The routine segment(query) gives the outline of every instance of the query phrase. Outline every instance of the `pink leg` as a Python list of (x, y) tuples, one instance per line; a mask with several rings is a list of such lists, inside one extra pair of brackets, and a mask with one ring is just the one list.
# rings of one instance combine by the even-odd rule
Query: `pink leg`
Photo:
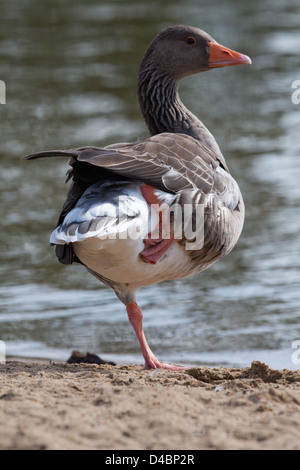
[(135, 331), (137, 337), (139, 341), (145, 361), (144, 369), (154, 369), (158, 368), (176, 371), (187, 369), (185, 367), (168, 364), (160, 362), (153, 353), (150, 348), (145, 337), (143, 329), (143, 316), (142, 312), (140, 308), (136, 302), (130, 302), (126, 307), (128, 315), (129, 320)]

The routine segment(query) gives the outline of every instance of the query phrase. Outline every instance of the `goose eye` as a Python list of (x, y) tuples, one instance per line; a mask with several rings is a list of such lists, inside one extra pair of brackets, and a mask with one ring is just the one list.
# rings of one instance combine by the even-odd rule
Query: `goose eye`
[(185, 42), (187, 43), (185, 44), (191, 45), (195, 45), (196, 43), (196, 39), (193, 37), (189, 37), (187, 38), (186, 38)]

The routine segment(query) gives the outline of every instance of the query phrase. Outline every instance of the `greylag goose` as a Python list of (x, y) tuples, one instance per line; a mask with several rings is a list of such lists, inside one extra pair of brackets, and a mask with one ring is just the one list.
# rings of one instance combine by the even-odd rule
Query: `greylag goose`
[(143, 314), (135, 299), (138, 288), (167, 280), (172, 280), (191, 276), (202, 271), (232, 250), (240, 236), (244, 220), (244, 204), (238, 185), (230, 174), (224, 158), (213, 136), (199, 119), (184, 106), (178, 95), (178, 83), (183, 77), (215, 68), (252, 63), (248, 56), (231, 50), (221, 45), (205, 32), (197, 28), (183, 25), (174, 25), (166, 28), (155, 37), (146, 52), (140, 67), (138, 77), (138, 97), (142, 113), (152, 137), (140, 142), (115, 144), (100, 148), (91, 146), (74, 149), (43, 151), (23, 157), (30, 160), (42, 157), (69, 157), (70, 168), (67, 173), (67, 179), (72, 181), (56, 227), (50, 238), (51, 244), (56, 246), (56, 254), (60, 263), (69, 264), (75, 262), (83, 264), (92, 275), (114, 290), (119, 299), (125, 304), (129, 320), (134, 329), (144, 357), (144, 369), (160, 368), (179, 371), (183, 366), (168, 364), (158, 360), (148, 345), (143, 329)]

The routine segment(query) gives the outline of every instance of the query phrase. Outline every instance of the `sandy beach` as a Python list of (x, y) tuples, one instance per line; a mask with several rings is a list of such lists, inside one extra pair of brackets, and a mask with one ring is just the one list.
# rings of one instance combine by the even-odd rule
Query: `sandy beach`
[(140, 366), (123, 366), (56, 363), (45, 361), (30, 361), (10, 360), (0, 366), (0, 449), (37, 449), (53, 450), (57, 449), (156, 450), (243, 449), (300, 449), (300, 371), (273, 370), (263, 363), (253, 361), (252, 366), (244, 369), (214, 368), (192, 368), (182, 372), (172, 372), (160, 370), (146, 371)]

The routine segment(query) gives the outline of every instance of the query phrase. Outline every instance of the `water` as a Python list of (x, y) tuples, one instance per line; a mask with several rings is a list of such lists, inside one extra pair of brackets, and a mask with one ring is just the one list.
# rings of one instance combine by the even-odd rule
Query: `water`
[(300, 367), (292, 362), (292, 342), (300, 338), (300, 236), (300, 106), (292, 103), (292, 81), (300, 79), (299, 34), (300, 8), (298, 0), (270, 0), (207, 2), (198, 0), (156, 1), (87, 0), (83, 3), (71, 1), (3, 0), (1, 4), (0, 59), (0, 79), (6, 83), (6, 105), (0, 105), (1, 212), (0, 323), (0, 339), (5, 341), (8, 355), (67, 359), (72, 349), (94, 352), (119, 363), (142, 362), (140, 351), (123, 306), (110, 290), (101, 285), (80, 266), (63, 266), (58, 263), (48, 241), (68, 189), (63, 183), (67, 165), (63, 160), (20, 162), (21, 155), (38, 150), (93, 145), (103, 146), (110, 143), (146, 138), (148, 133), (140, 114), (135, 93), (136, 74), (142, 56), (150, 41), (158, 31), (169, 24), (182, 23), (194, 25), (206, 30), (222, 44), (249, 55), (253, 61), (253, 66), (225, 68), (185, 79), (180, 86), (181, 98), (190, 109), (201, 118), (215, 136), (242, 190), (246, 205), (246, 221), (242, 236), (234, 251), (226, 258), (196, 277), (141, 289), (138, 297), (144, 312), (144, 325), (149, 342), (159, 359), (192, 364), (244, 366), (259, 358), (273, 367)]

